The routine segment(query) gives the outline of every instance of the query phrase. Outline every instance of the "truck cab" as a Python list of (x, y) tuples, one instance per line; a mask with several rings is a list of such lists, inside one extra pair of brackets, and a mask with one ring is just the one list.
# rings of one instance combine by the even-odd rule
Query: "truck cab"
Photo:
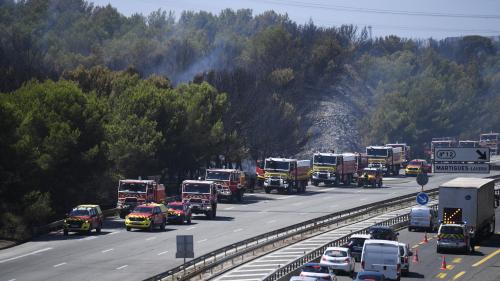
[(282, 158), (267, 158), (265, 160), (264, 169), (265, 173), (264, 188), (266, 193), (270, 193), (274, 189), (280, 191), (278, 192), (291, 194), (293, 189), (296, 189), (298, 193), (305, 192), (308, 180), (310, 164), (310, 160), (302, 160)]
[(216, 217), (217, 206), (218, 190), (221, 186), (213, 181), (185, 180), (182, 184), (182, 201), (190, 204), (191, 208), (191, 212), (194, 214), (205, 214), (207, 218), (212, 219)]
[(328, 153), (315, 153), (313, 156), (313, 167), (311, 177), (311, 184), (317, 186), (322, 182), (325, 184), (332, 184), (337, 187), (341, 182), (345, 185), (350, 185), (356, 172), (356, 155), (351, 153), (340, 154)]
[(245, 189), (245, 176), (243, 172), (239, 170), (233, 169), (207, 169), (205, 179), (209, 181), (213, 181), (219, 184), (220, 188), (218, 190), (218, 200), (226, 199), (230, 202), (237, 201), (242, 202)]

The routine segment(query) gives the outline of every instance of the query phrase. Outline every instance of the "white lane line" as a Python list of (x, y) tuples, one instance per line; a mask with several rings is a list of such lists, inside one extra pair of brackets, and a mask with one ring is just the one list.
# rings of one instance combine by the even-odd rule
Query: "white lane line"
[(229, 207), (224, 209), (225, 210), (229, 210), (234, 209), (234, 205), (233, 207)]
[(303, 204), (305, 202), (296, 202), (298, 203), (294, 203), (291, 205), (298, 206), (299, 206)]
[(274, 223), (277, 221), (275, 220), (271, 220), (265, 223), (269, 224)]
[(277, 200), (281, 200), (290, 198), (297, 197), (297, 195), (292, 195), (288, 196), (285, 196), (276, 198)]
[(367, 198), (362, 198), (358, 201), (363, 201), (367, 200)]
[(329, 188), (324, 188), (322, 189), (317, 190), (319, 191), (327, 191), (331, 189)]
[(96, 236), (89, 236), (91, 237), (87, 237), (83, 239), (82, 238), (82, 242), (84, 240), (91, 240), (99, 238)]
[(115, 249), (111, 248), (109, 249), (107, 249), (100, 252), (105, 253), (110, 251), (113, 251)]
[(357, 190), (357, 193), (361, 193), (362, 191), (363, 190), (359, 190), (358, 192)]
[(124, 265), (122, 266), (121, 266), (117, 268), (116, 269), (116, 270), (120, 270), (125, 268), (129, 266), (128, 265)]
[(56, 268), (63, 265), (68, 264), (65, 262), (58, 264), (52, 266), (55, 268)]
[(7, 280), (10, 281), (16, 281), (16, 279), (9, 279), (11, 280)]
[(397, 194), (396, 193), (396, 192), (392, 192), (391, 195)]
[(112, 232), (107, 235), (112, 235), (122, 232), (120, 231), (114, 231), (116, 232)]
[(194, 227), (190, 227), (185, 230), (191, 230), (197, 228), (193, 226)]
[(149, 241), (156, 239), (156, 237), (150, 237), (144, 240)]
[(10, 259), (0, 260), (0, 264), (6, 262), (14, 260), (28, 256), (37, 254), (43, 252), (53, 249), (53, 248), (48, 247), (50, 248), (46, 248), (42, 249), (29, 253), (15, 257), (9, 258)]
[(244, 229), (241, 228), (233, 230), (233, 232), (239, 232), (243, 230)]
[(168, 253), (168, 251), (163, 251), (165, 252), (161, 252), (157, 254), (158, 256)]
[(197, 243), (201, 243), (207, 241), (207, 239), (204, 239), (197, 241)]

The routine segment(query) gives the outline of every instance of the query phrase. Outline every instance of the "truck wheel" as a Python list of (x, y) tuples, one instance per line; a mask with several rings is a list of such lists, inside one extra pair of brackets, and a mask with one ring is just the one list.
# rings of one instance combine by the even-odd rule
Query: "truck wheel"
[(318, 186), (319, 184), (319, 182), (315, 180), (312, 180), (311, 183), (313, 186)]
[(96, 229), (96, 233), (101, 233), (102, 225), (102, 223), (100, 223), (98, 227)]
[(217, 209), (216, 205), (213, 209), (213, 218), (215, 218), (217, 213)]
[(189, 215), (187, 219), (187, 223), (190, 224), (191, 224), (191, 217), (193, 216)]
[(210, 220), (214, 219), (213, 218), (213, 211), (209, 211), (206, 213), (206, 217)]
[(132, 228), (127, 226), (126, 229), (126, 231), (130, 231), (131, 229)]
[(154, 229), (154, 223), (152, 220), (148, 229), (149, 232), (152, 232)]
[(289, 185), (287, 189), (286, 190), (286, 194), (292, 194), (293, 189), (292, 186)]
[(165, 231), (166, 225), (165, 219), (160, 226), (160, 230), (163, 231)]
[(68, 236), (68, 230), (64, 229), (66, 230), (63, 230), (63, 234), (64, 236)]
[(336, 187), (339, 186), (340, 182), (340, 179), (337, 177), (336, 177), (333, 185)]
[(358, 187), (362, 187), (363, 186), (363, 182), (362, 181), (358, 181), (357, 184)]
[(380, 180), (378, 184), (378, 188), (382, 188), (382, 181)]
[(376, 183), (374, 182), (371, 183), (372, 188), (375, 188), (376, 187)]
[(439, 246), (437, 246), (436, 251), (437, 253), (441, 253), (441, 250)]
[(265, 193), (269, 194), (271, 191), (272, 190), (268, 187), (265, 187)]
[(245, 193), (241, 190), (238, 190), (237, 196), (237, 200), (240, 204), (243, 200), (243, 193)]

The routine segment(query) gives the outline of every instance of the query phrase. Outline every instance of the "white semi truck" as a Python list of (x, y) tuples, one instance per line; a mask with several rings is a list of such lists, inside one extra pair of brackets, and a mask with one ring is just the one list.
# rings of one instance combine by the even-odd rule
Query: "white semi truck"
[(473, 250), (472, 246), (481, 236), (485, 236), (493, 234), (495, 230), (495, 207), (494, 180), (490, 179), (472, 178), (457, 178), (442, 184), (439, 188), (439, 202), (438, 215), (441, 222), (438, 233), (437, 251), (439, 252), (443, 249), (458, 249), (466, 251)]

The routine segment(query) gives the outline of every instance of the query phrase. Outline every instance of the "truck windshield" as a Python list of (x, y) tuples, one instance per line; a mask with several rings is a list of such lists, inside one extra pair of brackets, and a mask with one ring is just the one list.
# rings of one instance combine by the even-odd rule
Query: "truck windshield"
[(482, 135), (480, 136), (480, 140), (482, 141), (497, 140), (498, 136), (499, 135), (493, 134), (489, 134), (487, 135)]
[(370, 156), (381, 156), (386, 157), (388, 154), (388, 150), (383, 148), (367, 148), (366, 151), (367, 155)]
[(209, 184), (195, 183), (185, 183), (184, 186), (183, 191), (189, 193), (210, 193), (210, 186)]
[(314, 164), (325, 165), (335, 165), (336, 163), (336, 158), (335, 156), (321, 155), (314, 155)]
[(183, 206), (181, 205), (167, 205), (167, 208), (170, 209), (179, 210), (183, 210)]
[(265, 163), (265, 169), (268, 170), (289, 170), (289, 164), (291, 163), (284, 161), (266, 160)]
[(125, 182), (121, 182), (120, 184), (119, 191), (134, 192), (146, 192), (146, 187), (148, 186), (144, 183)]
[(206, 178), (206, 180), (229, 180), (230, 174), (229, 172), (217, 171), (207, 171)]

